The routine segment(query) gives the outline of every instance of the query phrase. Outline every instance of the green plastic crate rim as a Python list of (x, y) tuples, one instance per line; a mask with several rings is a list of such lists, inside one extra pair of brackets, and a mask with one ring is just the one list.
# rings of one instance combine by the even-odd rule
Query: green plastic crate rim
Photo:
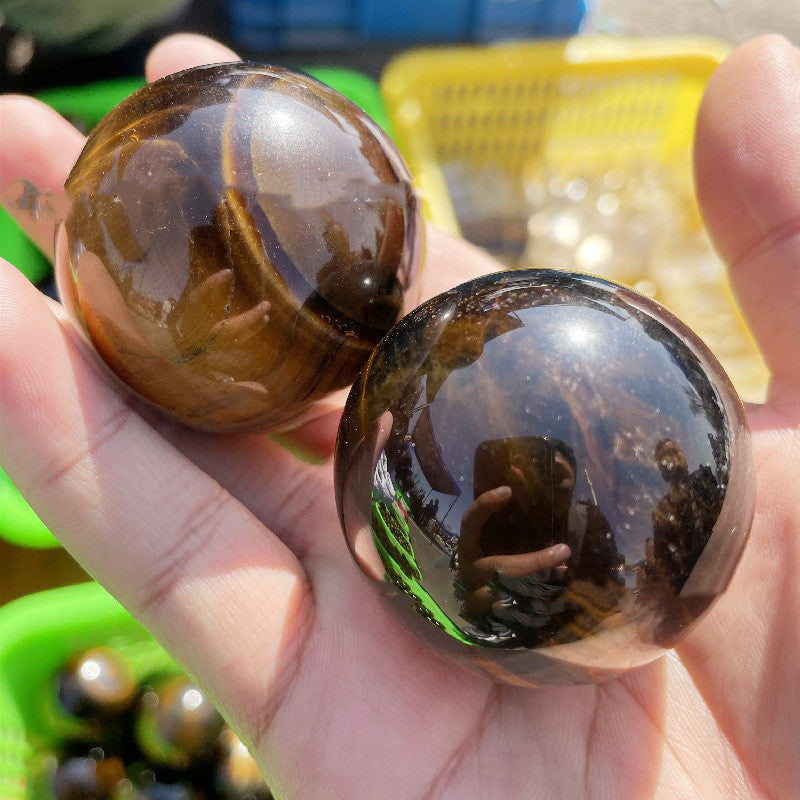
[(58, 710), (54, 680), (57, 670), (74, 654), (94, 645), (107, 645), (119, 650), (128, 658), (137, 676), (141, 679), (153, 674), (178, 671), (177, 665), (137, 622), (98, 584), (90, 582), (39, 593), (18, 599), (0, 608), (0, 774), (0, 799), (5, 800), (30, 800), (31, 769), (43, 750), (64, 740), (76, 727), (76, 723)]

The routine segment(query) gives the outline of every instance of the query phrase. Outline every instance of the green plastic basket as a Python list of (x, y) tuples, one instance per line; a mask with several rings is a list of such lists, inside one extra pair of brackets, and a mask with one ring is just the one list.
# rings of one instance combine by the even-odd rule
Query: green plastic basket
[(76, 722), (59, 710), (55, 689), (55, 674), (73, 654), (96, 645), (107, 645), (124, 653), (140, 680), (155, 673), (179, 672), (177, 665), (140, 625), (98, 584), (90, 582), (26, 596), (0, 608), (0, 799), (5, 800), (29, 800), (35, 779), (34, 770), (37, 758), (69, 737), (76, 730)]
[(4, 470), (0, 469), (0, 536), (10, 543), (16, 545), (34, 548), (51, 548), (59, 546), (58, 541), (31, 508)]

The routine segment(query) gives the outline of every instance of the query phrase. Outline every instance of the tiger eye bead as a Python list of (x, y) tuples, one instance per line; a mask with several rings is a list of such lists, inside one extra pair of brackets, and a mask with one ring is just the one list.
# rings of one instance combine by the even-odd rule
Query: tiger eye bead
[(161, 680), (143, 695), (135, 726), (136, 740), (142, 752), (155, 763), (178, 769), (186, 769), (197, 761), (210, 756), (224, 725), (223, 719), (206, 695), (184, 675), (178, 675)]
[(103, 720), (118, 716), (132, 708), (138, 696), (138, 685), (136, 677), (126, 658), (120, 652), (108, 647), (96, 646), (79, 653), (71, 659), (57, 675), (57, 690), (59, 703), (66, 712), (78, 718)]
[(232, 729), (225, 727), (218, 740), (219, 751), (214, 772), (213, 784), (221, 800), (273, 800), (273, 796), (264, 781), (256, 761)]
[(163, 78), (137, 92), (112, 111), (91, 134), (65, 185), (72, 207), (57, 241), (57, 271), (62, 298), (78, 317), (103, 361), (135, 392), (187, 424), (214, 431), (258, 427), (269, 431), (290, 428), (313, 416), (321, 398), (350, 384), (373, 347), (407, 307), (414, 306), (413, 286), (420, 259), (422, 231), (419, 204), (406, 167), (389, 138), (365, 113), (332, 89), (307, 76), (274, 67), (237, 63), (195, 68)]
[(374, 352), (350, 393), (340, 427), (336, 458), (336, 490), (340, 517), (352, 554), (389, 609), (425, 643), (466, 665), (517, 685), (568, 684), (602, 680), (654, 659), (678, 642), (727, 586), (746, 541), (753, 515), (755, 488), (749, 431), (739, 398), (713, 355), (691, 331), (656, 303), (614, 284), (585, 276), (534, 270), (489, 276), (462, 285), (424, 304), (400, 321)]

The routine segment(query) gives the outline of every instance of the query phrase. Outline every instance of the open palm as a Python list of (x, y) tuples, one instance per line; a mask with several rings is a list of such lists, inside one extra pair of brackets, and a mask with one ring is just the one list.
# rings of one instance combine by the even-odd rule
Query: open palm
[[(735, 288), (773, 374), (769, 402), (751, 410), (760, 494), (751, 539), (727, 593), (681, 645), (658, 662), (603, 685), (532, 690), (498, 684), (451, 665), (427, 651), (388, 618), (348, 555), (335, 512), (330, 459), (338, 414), (336, 409), (282, 442), (317, 457), (313, 464), (260, 434), (204, 435), (163, 420), (113, 387), (61, 310), (4, 263), (0, 293), (0, 407), (4, 465), (39, 514), (80, 562), (130, 609), (202, 684), (257, 754), (278, 797), (348, 800), (406, 798), (711, 798), (800, 796), (800, 499), (793, 471), (800, 463), (800, 54), (782, 39), (768, 38), (742, 46), (713, 77), (701, 110), (697, 143), (698, 190), (710, 231), (731, 266)], [(1, 162), (3, 199), (20, 176), (56, 196), (82, 144), (82, 136), (51, 111), (27, 98), (5, 97)], [(497, 267), (468, 245), (430, 231), (424, 281), (427, 295)], [(182, 36), (163, 41), (147, 60), (149, 79), (193, 64), (232, 59), (234, 54), (203, 38)], [(51, 247), (53, 215), (22, 212), (10, 209), (46, 251)]]

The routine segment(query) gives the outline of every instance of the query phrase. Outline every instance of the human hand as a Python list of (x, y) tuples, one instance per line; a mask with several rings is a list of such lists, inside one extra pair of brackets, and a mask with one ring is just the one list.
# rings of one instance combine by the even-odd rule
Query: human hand
[[(490, 517), (508, 505), (512, 498), (512, 487), (500, 486), (480, 494), (467, 508), (462, 516), (457, 549), (458, 555), (459, 579), (473, 589), (466, 597), (478, 597), (491, 605), (491, 595), (488, 585), (498, 570), (508, 577), (516, 578), (537, 574), (544, 579), (552, 571), (564, 566), (572, 553), (568, 545), (560, 543), (542, 549), (519, 553), (484, 554), (480, 541), (483, 528)], [(476, 607), (469, 611), (478, 611)]]
[[(257, 755), (277, 796), (297, 798), (407, 798), (750, 797), (800, 796), (797, 732), (800, 728), (800, 588), (800, 502), (792, 470), (800, 461), (800, 174), (800, 54), (781, 39), (763, 39), (742, 46), (713, 77), (701, 111), (697, 139), (698, 191), (712, 235), (732, 267), (733, 284), (774, 376), (767, 404), (749, 409), (761, 490), (750, 542), (727, 592), (680, 646), (656, 663), (601, 685), (533, 690), (501, 685), (452, 665), (422, 647), (387, 616), (347, 553), (335, 510), (330, 459), (338, 419), (334, 411), (286, 439), (319, 459), (317, 464), (299, 460), (271, 439), (258, 434), (208, 435), (168, 422), (116, 390), (63, 313), (9, 266), (0, 272), (0, 430), (4, 466), (48, 526), (81, 563), (137, 616), (203, 686)], [(28, 98), (2, 99), (1, 195), (20, 176), (57, 197), (84, 140), (64, 120)], [(423, 290), (426, 296), (497, 267), (472, 247), (430, 230)], [(147, 62), (148, 79), (199, 63), (232, 59), (235, 55), (204, 38), (176, 37), (159, 44)], [(11, 210), (46, 252), (52, 249), (54, 217)]]

